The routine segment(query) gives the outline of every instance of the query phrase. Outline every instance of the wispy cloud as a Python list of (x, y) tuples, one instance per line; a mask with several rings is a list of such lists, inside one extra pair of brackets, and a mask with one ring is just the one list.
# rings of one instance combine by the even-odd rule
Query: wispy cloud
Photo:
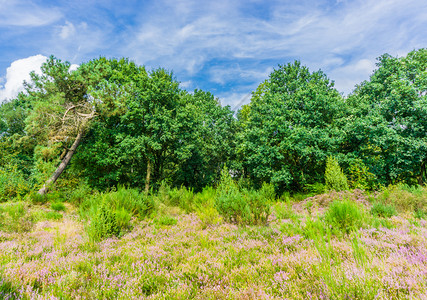
[[(206, 89), (221, 97), (223, 102), (232, 106), (264, 80), (276, 65), (299, 59), (313, 70), (321, 69), (334, 80), (340, 92), (349, 93), (357, 83), (368, 78), (374, 68), (375, 58), (386, 52), (395, 55), (404, 55), (410, 51), (427, 45), (427, 2), (423, 0), (398, 0), (316, 1), (312, 0), (294, 1), (231, 1), (219, 0), (214, 2), (187, 0), (133, 1), (123, 2), (89, 0), (78, 5), (70, 2), (58, 4), (58, 8), (48, 11), (44, 7), (25, 2), (4, 2), (0, 3), (0, 8), (7, 7), (0, 14), (0, 24), (12, 24), (12, 18), (6, 15), (5, 11), (17, 16), (16, 24), (50, 24), (48, 30), (35, 34), (34, 38), (28, 34), (27, 43), (23, 47), (45, 55), (54, 54), (59, 57), (77, 63), (103, 55), (117, 57), (124, 56), (149, 67), (161, 66), (173, 70), (179, 80), (186, 83), (185, 87)], [(19, 32), (8, 37), (18, 45)], [(24, 21), (29, 14), (35, 20), (43, 19), (45, 23), (34, 21)]]
[(0, 0), (0, 26), (24, 26), (35, 27), (47, 25), (52, 23), (56, 21), (62, 17), (62, 15), (58, 8), (52, 7), (45, 7), (37, 5), (30, 1), (8, 0)]

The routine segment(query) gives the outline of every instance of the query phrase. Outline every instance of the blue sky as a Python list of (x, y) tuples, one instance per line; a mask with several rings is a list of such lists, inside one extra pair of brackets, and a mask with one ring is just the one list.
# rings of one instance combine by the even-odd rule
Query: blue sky
[(173, 71), (184, 88), (190, 91), (196, 88), (210, 91), (224, 103), (234, 108), (249, 101), (249, 95), (268, 75), (278, 64), (284, 64), (299, 59), (313, 71), (321, 69), (335, 82), (338, 90), (345, 94), (351, 92), (355, 84), (367, 79), (374, 69), (376, 58), (385, 52), (395, 56), (402, 56), (414, 49), (427, 47), (427, 0), (417, 0), (309, 1), (195, 1), (191, 0), (159, 1), (52, 1), (0, 0), (0, 96), (1, 100), (12, 97), (22, 88), (21, 84), (29, 70), (38, 70), (45, 57), (52, 54), (61, 59), (76, 64), (101, 56), (114, 57), (127, 57), (139, 64), (152, 68), (161, 66)]

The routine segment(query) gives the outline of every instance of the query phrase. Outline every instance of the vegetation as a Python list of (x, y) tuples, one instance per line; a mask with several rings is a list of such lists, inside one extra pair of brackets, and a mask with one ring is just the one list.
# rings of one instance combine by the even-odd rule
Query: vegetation
[(280, 66), (253, 92), (251, 102), (241, 108), (236, 117), (229, 107), (223, 107), (211, 93), (200, 90), (184, 91), (172, 72), (160, 68), (148, 71), (127, 59), (108, 59), (101, 57), (82, 64), (72, 72), (69, 63), (50, 56), (39, 75), (33, 73), (23, 92), (14, 99), (0, 105), (0, 299), (72, 299), (77, 298), (100, 299), (264, 299), (268, 298), (315, 299), (419, 299), (427, 297), (426, 273), (427, 197), (426, 179), (427, 143), (427, 49), (419, 49), (399, 58), (383, 55), (369, 80), (362, 83), (346, 99), (335, 89), (333, 82), (321, 71), (312, 72), (298, 61)]

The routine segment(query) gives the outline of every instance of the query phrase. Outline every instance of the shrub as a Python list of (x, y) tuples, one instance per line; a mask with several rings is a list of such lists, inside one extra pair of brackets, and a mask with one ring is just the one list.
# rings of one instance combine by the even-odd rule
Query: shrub
[(128, 189), (124, 187), (119, 186), (117, 191), (113, 191), (105, 194), (100, 194), (100, 196), (104, 202), (108, 204), (113, 210), (117, 210), (124, 209), (132, 215), (142, 219), (149, 215), (153, 211), (154, 207), (154, 203), (152, 198), (142, 193), (135, 189)]
[(177, 219), (171, 216), (166, 215), (162, 215), (154, 219), (154, 224), (162, 226), (172, 226), (177, 224)]
[(79, 211), (82, 218), (90, 221), (90, 225), (86, 227), (89, 237), (94, 241), (98, 241), (102, 239), (113, 235), (117, 236), (124, 231), (131, 228), (130, 220), (134, 217), (142, 219), (149, 215), (154, 210), (154, 202), (151, 196), (141, 193), (135, 189), (127, 189), (123, 187), (118, 187), (118, 189), (110, 192), (95, 194), (84, 201), (80, 206)]
[(375, 216), (389, 218), (397, 214), (396, 210), (393, 205), (386, 205), (380, 202), (375, 202), (372, 207), (371, 210), (371, 214)]
[(349, 179), (349, 185), (353, 188), (364, 189), (364, 190), (368, 189), (372, 189), (376, 187), (375, 179), (376, 179), (374, 174), (369, 172), (369, 168), (364, 164), (362, 160), (358, 159), (351, 162), (348, 169)]
[(332, 228), (335, 232), (339, 232), (347, 234), (354, 230), (358, 229), (364, 225), (365, 217), (364, 211), (354, 202), (348, 200), (340, 201), (335, 200), (331, 204), (326, 211), (324, 216), (325, 220)]
[(26, 232), (31, 230), (34, 222), (32, 216), (28, 212), (28, 208), (26, 203), (22, 202), (10, 202), (0, 205), (0, 229), (9, 232)]
[(51, 209), (55, 211), (65, 211), (66, 209), (65, 205), (63, 204), (65, 203), (59, 202), (53, 202), (55, 203), (51, 203)]
[(332, 157), (328, 157), (327, 159), (325, 173), (325, 181), (326, 189), (329, 190), (343, 191), (348, 189), (348, 184), (347, 179), (345, 175), (339, 165), (337, 160)]
[(266, 223), (270, 210), (271, 204), (275, 197), (275, 193), (273, 185), (265, 183), (263, 183), (261, 189), (257, 191), (251, 190), (253, 191), (245, 191), (248, 196), (248, 203), (251, 211), (250, 222), (252, 224), (259, 224)]
[(24, 175), (22, 171), (18, 170), (16, 166), (7, 166), (5, 167), (0, 167), (0, 202), (8, 201), (16, 197), (20, 198), (26, 194), (30, 191), (31, 186), (28, 180), (26, 180)]
[(87, 228), (87, 232), (89, 236), (90, 240), (97, 242), (105, 238), (113, 236), (119, 236), (121, 230), (117, 222), (116, 216), (112, 210), (103, 202), (99, 207), (96, 213), (92, 218), (88, 227)]
[(402, 184), (395, 185), (390, 185), (386, 188), (383, 188), (377, 197), (380, 202), (387, 204), (391, 204), (399, 211), (403, 212), (405, 211), (410, 212), (414, 212), (418, 210), (427, 210), (427, 193), (426, 188), (419, 186), (410, 186)]
[(221, 223), (221, 218), (218, 212), (213, 206), (209, 205), (203, 205), (198, 208), (196, 213), (200, 220), (202, 225), (202, 229), (204, 229), (208, 227), (209, 226), (216, 225), (220, 223)]
[(313, 184), (306, 184), (305, 189), (311, 194), (316, 195), (321, 194), (325, 192), (325, 185), (321, 183), (315, 183)]
[(219, 185), (217, 191), (217, 195), (215, 199), (215, 207), (224, 219), (227, 222), (231, 222), (240, 224), (249, 222), (251, 213), (250, 208), (245, 198), (241, 194), (237, 185), (232, 179), (226, 166), (225, 165), (221, 173), (221, 177)]

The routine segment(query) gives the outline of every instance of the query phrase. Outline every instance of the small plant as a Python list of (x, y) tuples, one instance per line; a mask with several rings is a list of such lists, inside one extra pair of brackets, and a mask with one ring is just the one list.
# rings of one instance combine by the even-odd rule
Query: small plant
[(219, 224), (222, 220), (218, 212), (213, 206), (209, 205), (202, 205), (204, 206), (200, 206), (197, 210), (197, 216), (198, 216), (200, 220), (202, 225), (202, 229), (204, 229), (210, 226)]
[(233, 180), (230, 175), (227, 167), (225, 165), (221, 174), (220, 183), (217, 190), (217, 195), (215, 201), (215, 207), (224, 219), (227, 222), (231, 222), (240, 224), (247, 223), (250, 218), (251, 212), (248, 203), (245, 198), (241, 194), (237, 185)]
[(328, 157), (327, 160), (326, 164), (325, 177), (325, 185), (327, 190), (332, 190), (339, 191), (348, 190), (348, 184), (347, 179), (345, 175), (340, 167), (338, 162), (335, 158), (331, 157)]
[(394, 206), (390, 204), (388, 205), (386, 205), (380, 202), (375, 202), (372, 207), (371, 210), (371, 214), (375, 216), (387, 218), (389, 218), (397, 214), (396, 210)]
[(50, 211), (46, 213), (46, 219), (51, 220), (59, 220), (63, 218), (63, 215), (62, 214), (55, 211)]
[(311, 194), (316, 195), (321, 194), (325, 192), (325, 185), (321, 183), (315, 183), (313, 184), (306, 184), (305, 189)]
[(295, 219), (297, 216), (293, 210), (292, 209), (292, 205), (289, 203), (278, 202), (272, 207), (275, 214), (276, 218), (281, 219)]
[(91, 220), (90, 224), (87, 228), (88, 235), (91, 240), (96, 242), (108, 237), (115, 236), (119, 236), (120, 232), (120, 228), (118, 225), (115, 213), (104, 203), (99, 206), (98, 210)]
[(354, 202), (348, 200), (340, 201), (334, 200), (328, 208), (324, 216), (325, 220), (332, 228), (335, 232), (339, 232), (347, 234), (354, 230), (358, 229), (364, 225), (365, 215), (361, 208)]
[(162, 215), (154, 219), (154, 224), (161, 226), (172, 226), (177, 224), (177, 219), (171, 216), (166, 215)]
[(61, 211), (65, 211), (66, 209), (65, 205), (63, 204), (65, 203), (59, 202), (53, 202), (55, 203), (51, 203), (51, 209), (58, 212)]
[(420, 219), (426, 219), (427, 217), (427, 213), (425, 211), (418, 209), (416, 211), (415, 209), (414, 216), (415, 218)]

